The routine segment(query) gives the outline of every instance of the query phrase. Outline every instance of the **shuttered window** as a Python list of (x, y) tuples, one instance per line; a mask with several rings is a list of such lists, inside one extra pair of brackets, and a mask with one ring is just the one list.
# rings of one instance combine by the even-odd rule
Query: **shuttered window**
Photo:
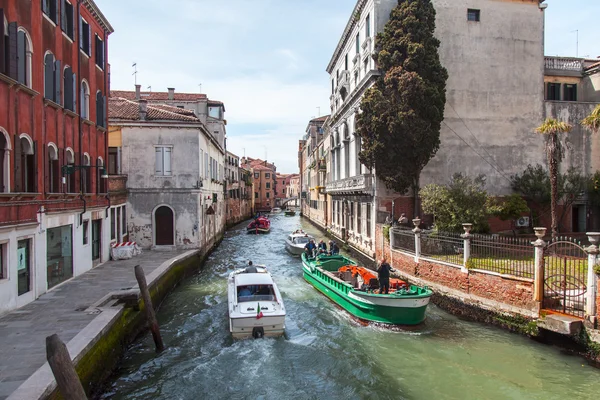
[(172, 176), (171, 163), (172, 147), (168, 146), (156, 146), (155, 149), (155, 176)]
[(97, 125), (102, 127), (106, 127), (106, 100), (105, 96), (103, 96), (101, 91), (97, 91), (96, 100), (96, 123)]
[(563, 100), (566, 101), (577, 101), (577, 84), (564, 84), (563, 91)]
[(41, 4), (43, 13), (47, 16), (56, 24), (58, 20), (57, 15), (58, 8), (57, 7), (57, 0), (42, 0)]
[(25, 32), (19, 30), (17, 37), (17, 81), (24, 85), (30, 86), (28, 74), (28, 63), (27, 50), (28, 44)]
[(547, 94), (546, 99), (549, 100), (556, 100), (556, 101), (560, 100), (560, 83), (548, 83), (547, 86)]
[(96, 34), (95, 37), (95, 61), (96, 65), (103, 69), (104, 69), (105, 64), (104, 63), (104, 44), (101, 38)]
[(46, 99), (54, 101), (55, 95), (55, 86), (54, 82), (55, 76), (54, 72), (55, 70), (55, 62), (54, 55), (50, 53), (45, 55), (44, 72), (44, 79), (45, 85), (44, 96)]
[(73, 6), (69, 1), (65, 0), (61, 0), (61, 29), (69, 38), (74, 39), (74, 10)]
[(80, 48), (87, 56), (91, 55), (91, 31), (90, 26), (84, 19), (80, 17), (79, 24), (79, 40)]
[(64, 71), (64, 81), (63, 85), (64, 89), (64, 107), (69, 110), (75, 112), (76, 108), (75, 107), (75, 93), (76, 95), (74, 84), (75, 86), (74, 78), (75, 78), (73, 73), (71, 67), (66, 67)]
[(4, 10), (0, 7), (0, 73), (5, 74), (5, 76), (8, 72), (8, 68), (7, 64), (8, 58), (8, 42), (9, 38), (8, 33), (8, 27), (4, 17)]

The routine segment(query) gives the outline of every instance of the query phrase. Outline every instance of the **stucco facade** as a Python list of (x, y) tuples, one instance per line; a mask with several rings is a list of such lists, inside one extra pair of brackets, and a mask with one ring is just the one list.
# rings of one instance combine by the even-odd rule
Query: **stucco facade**
[(228, 226), (250, 218), (252, 214), (252, 205), (250, 195), (252, 190), (250, 174), (240, 166), (240, 158), (236, 155), (228, 151), (226, 155), (225, 165), (226, 201), (226, 221)]

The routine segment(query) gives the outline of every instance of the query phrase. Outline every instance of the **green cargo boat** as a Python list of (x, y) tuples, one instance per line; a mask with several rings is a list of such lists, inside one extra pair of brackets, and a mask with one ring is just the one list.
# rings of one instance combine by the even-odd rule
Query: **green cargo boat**
[(397, 325), (415, 325), (424, 321), (427, 306), (433, 291), (425, 287), (421, 287), (407, 284), (403, 281), (396, 279), (390, 279), (390, 294), (380, 294), (375, 292), (378, 285), (375, 272), (364, 267), (358, 266), (355, 261), (340, 255), (319, 255), (315, 258), (308, 257), (305, 252), (302, 256), (304, 279), (317, 289), (355, 317), (362, 320)]

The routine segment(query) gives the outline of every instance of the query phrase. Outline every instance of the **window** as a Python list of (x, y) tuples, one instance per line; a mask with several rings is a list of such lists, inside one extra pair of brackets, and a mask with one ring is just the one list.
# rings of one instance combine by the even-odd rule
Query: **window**
[(108, 152), (108, 174), (111, 175), (120, 174), (120, 152), (118, 147), (109, 147)]
[(266, 179), (270, 179), (270, 173), (265, 173), (265, 177)]
[[(75, 172), (70, 174), (66, 176), (67, 181), (67, 185), (66, 192), (69, 193), (75, 193), (77, 192), (76, 187), (76, 176)], [(66, 151), (66, 164), (70, 165), (74, 165), (74, 159), (75, 159), (73, 150), (69, 148)]]
[(73, 6), (70, 2), (65, 0), (61, 0), (61, 29), (69, 38), (74, 39), (74, 10)]
[(155, 176), (171, 176), (172, 173), (171, 168), (171, 159), (172, 147), (168, 146), (155, 146)]
[(258, 199), (258, 192), (253, 193), (255, 194), (255, 199)]
[(56, 60), (52, 53), (48, 52), (45, 57), (44, 74), (45, 85), (44, 98), (52, 101), (57, 104), (61, 104), (61, 87), (60, 83), (62, 80), (62, 73), (60, 61)]
[[(82, 175), (83, 181), (83, 185), (82, 192), (85, 193), (91, 193), (91, 168), (85, 168), (82, 170), (83, 176)], [(84, 152), (83, 158), (82, 165), (90, 167), (90, 158), (89, 154), (85, 153)]]
[(102, 95), (102, 91), (98, 90), (96, 96), (96, 123), (98, 126), (106, 128), (106, 97)]
[(57, 18), (57, 0), (42, 0), (42, 10), (45, 15), (56, 24), (58, 19)]
[(7, 245), (6, 243), (2, 243), (1, 245), (0, 243), (0, 280), (6, 279), (8, 278), (7, 269), (7, 256), (6, 251)]
[(103, 40), (96, 34), (95, 35), (95, 61), (96, 65), (100, 67), (102, 69), (104, 69), (105, 65), (104, 44)]
[(21, 28), (19, 28), (17, 36), (17, 78), (18, 82), (28, 87), (32, 88), (31, 77), (31, 69), (32, 53), (30, 41), (25, 31)]
[(220, 119), (222, 118), (221, 113), (221, 107), (219, 106), (209, 106), (208, 109), (208, 116), (212, 118)]
[(47, 272), (47, 280), (48, 288), (54, 287), (58, 284), (67, 280), (73, 276), (73, 253), (72, 230), (72, 225), (67, 225), (54, 228), (48, 228), (46, 231), (46, 238), (47, 248), (46, 252)]
[(270, 184), (268, 181), (266, 184), (266, 189), (270, 189)]
[(366, 234), (369, 239), (372, 235), (371, 230), (371, 205), (372, 204), (368, 203), (366, 205)]
[(562, 86), (558, 83), (548, 83), (547, 86), (547, 92), (546, 99), (549, 100), (556, 100), (556, 101), (560, 100), (560, 86)]
[(0, 192), (5, 193), (10, 191), (9, 184), (10, 162), (9, 164), (10, 156), (10, 139), (6, 131), (0, 128)]
[(361, 227), (362, 221), (362, 215), (361, 217), (362, 211), (362, 203), (358, 202), (357, 203), (356, 209), (357, 213), (357, 233), (360, 234), (362, 233)]
[(371, 36), (370, 19), (370, 14), (368, 14), (365, 21), (365, 34), (366, 38), (369, 38)]
[(19, 240), (17, 244), (17, 265), (18, 295), (20, 296), (30, 291), (31, 289), (31, 281), (30, 277), (31, 273), (31, 267), (30, 250), (31, 239), (26, 239), (22, 240)]
[(352, 232), (354, 229), (354, 202), (350, 202), (349, 207), (349, 228)]
[(254, 172), (254, 177), (255, 179), (259, 179), (259, 174), (257, 171), (255, 174)]
[(480, 10), (476, 9), (468, 9), (467, 14), (468, 21), (479, 22), (480, 20)]
[(106, 173), (104, 169), (104, 162), (102, 158), (98, 157), (97, 161), (96, 176), (96, 193), (106, 193), (106, 191), (105, 178), (101, 178)]
[(87, 56), (91, 55), (91, 31), (90, 26), (84, 19), (80, 17), (79, 22), (79, 41), (80, 48)]
[(208, 172), (209, 174), (209, 157), (208, 153), (206, 153), (204, 154), (205, 164), (205, 178), (208, 179), (209, 177)]
[(83, 80), (81, 84), (81, 88), (80, 99), (81, 107), (80, 113), (82, 118), (87, 119), (89, 119), (89, 101), (90, 93), (89, 86), (85, 80)]
[[(9, 30), (9, 25), (4, 12), (3, 8), (0, 8), (0, 73), (7, 75), (9, 75), (9, 37), (10, 39)], [(16, 23), (11, 24), (14, 30)]]
[(58, 154), (58, 150), (56, 146), (52, 142), (48, 146), (48, 168), (47, 172), (48, 176), (48, 193), (60, 193), (60, 170)]
[(88, 233), (89, 227), (89, 220), (84, 220), (83, 223), (83, 245), (85, 245), (89, 244), (89, 237)]
[(564, 84), (563, 93), (563, 100), (566, 101), (577, 101), (577, 85), (575, 84)]
[(345, 70), (346, 70), (350, 69), (348, 67), (348, 54), (346, 54), (345, 57)]
[(266, 192), (266, 198), (270, 198), (270, 192)]
[(356, 36), (356, 41), (355, 45), (356, 49), (356, 54), (359, 54), (360, 52), (360, 35), (359, 32)]
[(63, 78), (63, 85), (64, 89), (63, 102), (65, 108), (74, 112), (76, 112), (76, 76), (72, 71), (71, 67), (67, 66), (64, 71)]
[(113, 208), (111, 210), (111, 240), (117, 239), (116, 238), (116, 210), (117, 209)]
[(121, 209), (121, 213), (122, 225), (121, 223), (122, 229), (122, 234), (123, 236), (127, 234), (126, 212), (126, 206), (123, 206)]
[(18, 167), (14, 169), (15, 177), (15, 192), (35, 192), (36, 188), (36, 170), (35, 143), (26, 135), (21, 135), (19, 142), (19, 144), (15, 150), (15, 160)]

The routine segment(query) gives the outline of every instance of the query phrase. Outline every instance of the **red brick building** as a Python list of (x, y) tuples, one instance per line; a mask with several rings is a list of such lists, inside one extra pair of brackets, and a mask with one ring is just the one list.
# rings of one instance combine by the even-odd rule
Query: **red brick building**
[(55, 285), (90, 269), (95, 263), (108, 259), (108, 227), (105, 210), (109, 203), (103, 168), (107, 155), (107, 125), (106, 98), (109, 88), (107, 53), (107, 39), (113, 29), (93, 0), (36, 0), (28, 1), (0, 0), (0, 73), (0, 217), (0, 278), (15, 282), (0, 288), (0, 313), (31, 301)]

